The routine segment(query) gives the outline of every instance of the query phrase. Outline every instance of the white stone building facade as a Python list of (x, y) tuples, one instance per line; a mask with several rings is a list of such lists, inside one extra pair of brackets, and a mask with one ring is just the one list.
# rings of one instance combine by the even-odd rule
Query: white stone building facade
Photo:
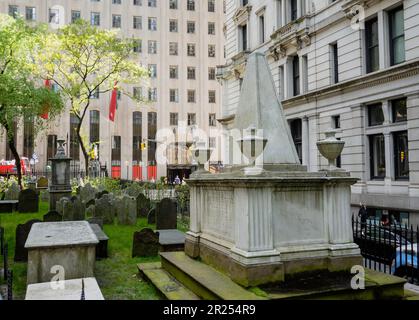
[[(257, 51), (265, 54), (269, 65), (302, 162), (311, 172), (324, 169), (328, 162), (318, 152), (316, 142), (324, 138), (324, 132), (331, 128), (338, 130), (337, 137), (347, 142), (337, 165), (349, 171), (360, 180), (352, 189), (353, 214), (357, 213), (360, 202), (365, 203), (371, 215), (379, 219), (382, 214), (388, 213), (401, 223), (419, 224), (419, 1), (413, 0), (226, 0), (225, 45), (227, 63), (219, 67), (217, 74), (223, 87), (223, 103), (220, 121), (225, 130), (231, 128), (238, 102), (243, 74), (249, 52)], [(222, 158), (226, 164), (235, 162), (230, 151), (236, 146), (232, 138), (224, 140), (225, 150)]]
[[(193, 168), (184, 144), (175, 145), (167, 152), (167, 163), (156, 163), (155, 151), (160, 143), (155, 143), (157, 131), (167, 128), (175, 132), (193, 127), (201, 129), (207, 133), (208, 143), (216, 144), (210, 133), (220, 127), (215, 119), (219, 116), (221, 101), (221, 92), (220, 85), (215, 76), (216, 66), (224, 63), (224, 43), (223, 26), (224, 16), (222, 0), (56, 0), (9, 0), (0, 2), (0, 12), (12, 15), (20, 14), (25, 20), (64, 25), (80, 18), (105, 29), (117, 29), (121, 36), (139, 40), (134, 59), (151, 71), (152, 76), (145, 87), (132, 86), (124, 89), (130, 92), (135, 90), (149, 102), (139, 105), (127, 96), (121, 95), (118, 101), (115, 123), (111, 123), (108, 119), (111, 94), (102, 94), (93, 101), (83, 125), (83, 133), (93, 142), (100, 141), (99, 158), (102, 165), (107, 165), (108, 172), (123, 179), (132, 179), (153, 180), (163, 176), (179, 174), (181, 178)], [(38, 157), (37, 170), (44, 170), (48, 160), (55, 152), (55, 139), (62, 138), (72, 145), (71, 126), (71, 117), (68, 111), (36, 137), (32, 137), (30, 125), (18, 124), (17, 147), (22, 156), (30, 158), (35, 151)], [(70, 155), (84, 168), (82, 153), (75, 143), (69, 150)], [(0, 145), (0, 159), (12, 160), (3, 135)], [(141, 150), (141, 143), (145, 143), (145, 149)], [(213, 160), (217, 161), (215, 154)]]

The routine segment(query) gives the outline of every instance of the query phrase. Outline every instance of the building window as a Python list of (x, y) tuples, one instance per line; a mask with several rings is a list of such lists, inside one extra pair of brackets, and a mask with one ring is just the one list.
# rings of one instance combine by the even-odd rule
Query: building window
[(157, 144), (155, 140), (156, 139), (157, 127), (157, 113), (155, 112), (148, 112), (148, 159), (149, 165), (153, 165), (155, 164), (156, 156), (156, 148)]
[(169, 3), (169, 8), (172, 9), (178, 9), (178, 4), (177, 0), (170, 0)]
[(216, 52), (215, 45), (208, 45), (208, 57), (210, 57), (214, 58), (216, 56)]
[(97, 143), (100, 141), (100, 112), (96, 110), (91, 110), (90, 113), (90, 144)]
[(196, 101), (196, 99), (195, 90), (188, 90), (187, 93), (187, 99), (188, 103), (195, 103)]
[(112, 15), (112, 28), (121, 28), (121, 15)]
[(402, 6), (396, 9), (389, 12), (390, 40), (390, 49), (391, 65), (395, 65), (401, 63), (405, 61), (405, 48), (404, 25), (404, 11)]
[(148, 7), (157, 7), (157, 0), (148, 0)]
[(208, 0), (208, 12), (215, 12), (215, 0)]
[(215, 35), (215, 24), (216, 23), (210, 22), (208, 24), (208, 34), (211, 35)]
[(293, 77), (293, 95), (296, 96), (300, 94), (300, 79), (299, 60), (299, 56), (297, 55), (295, 56), (294, 56), (292, 61)]
[(210, 67), (208, 71), (208, 79), (211, 80), (216, 80), (216, 68), (212, 67)]
[(216, 91), (211, 90), (208, 92), (209, 96), (209, 103), (216, 103)]
[(78, 161), (80, 159), (79, 154), (80, 153), (79, 140), (77, 136), (77, 128), (79, 124), (79, 120), (76, 115), (70, 114), (70, 157), (74, 160)]
[(151, 54), (157, 54), (157, 41), (153, 40), (149, 40), (148, 43), (148, 53)]
[(187, 118), (187, 125), (189, 126), (196, 125), (196, 114), (194, 113), (188, 113)]
[(377, 17), (366, 22), (365, 26), (366, 46), (366, 68), (367, 73), (373, 72), (379, 69), (379, 50), (378, 21)]
[(96, 12), (91, 12), (91, 25), (94, 26), (100, 26), (100, 13)]
[(13, 5), (9, 5), (8, 8), (8, 12), (9, 16), (14, 17), (12, 18), (17, 18), (19, 14), (18, 7), (19, 6)]
[(59, 10), (57, 9), (49, 9), (49, 19), (48, 21), (49, 23), (58, 24), (60, 23), (59, 16)]
[(378, 134), (369, 136), (370, 154), (370, 173), (371, 179), (384, 179), (386, 173), (385, 152), (385, 143), (383, 134)]
[(148, 100), (151, 102), (157, 102), (157, 88), (149, 88), (148, 93)]
[(170, 20), (169, 23), (169, 32), (176, 32), (174, 33), (178, 32), (178, 21), (176, 20)]
[(133, 29), (142, 29), (142, 17), (140, 16), (134, 16), (133, 19)]
[(112, 4), (115, 4), (120, 5), (122, 0), (112, 0)]
[(81, 19), (81, 13), (80, 11), (72, 10), (71, 13), (71, 23), (75, 23), (77, 20)]
[(174, 103), (178, 103), (179, 102), (179, 98), (178, 89), (170, 89), (169, 94), (169, 96), (170, 102)]
[(169, 69), (169, 75), (170, 79), (178, 79), (178, 66), (170, 66)]
[(154, 79), (157, 78), (157, 65), (155, 64), (149, 64), (148, 67), (150, 78)]
[(141, 148), (142, 138), (142, 113), (137, 111), (133, 113), (133, 156), (132, 161), (133, 159), (134, 165), (139, 165), (142, 160), (142, 152)]
[(299, 0), (290, 0), (290, 9), (291, 21), (293, 21), (297, 19), (298, 17), (298, 8), (297, 1)]
[(148, 27), (149, 31), (157, 31), (157, 18), (153, 17), (149, 17), (148, 20)]
[(332, 84), (335, 84), (339, 82), (339, 73), (338, 54), (338, 48), (337, 43), (330, 45), (331, 52), (332, 70), (331, 69), (332, 75)]
[(195, 11), (195, 0), (187, 0), (187, 10), (190, 11)]
[(178, 113), (170, 113), (170, 125), (173, 126), (178, 126)]
[(133, 0), (133, 5), (136, 6), (142, 6), (142, 0)]
[(209, 113), (209, 126), (211, 127), (215, 127), (216, 125), (216, 115), (215, 113), (211, 113), (210, 115)]
[(48, 135), (47, 140), (47, 161), (55, 156), (55, 155), (57, 151), (57, 135)]
[(290, 121), (290, 129), (291, 133), (296, 149), (299, 158), (301, 163), (302, 163), (302, 120), (300, 119), (295, 119)]
[(208, 143), (208, 147), (211, 149), (215, 149), (216, 147), (216, 138), (214, 137), (209, 137)]
[(187, 67), (187, 79), (190, 80), (195, 80), (196, 78), (196, 68), (194, 67)]
[(375, 126), (382, 125), (384, 121), (384, 116), (381, 103), (377, 103), (379, 104), (375, 104), (367, 106), (368, 110), (368, 125), (371, 126)]
[(195, 32), (195, 22), (191, 21), (188, 21), (187, 24), (187, 33), (190, 34), (194, 34)]
[(190, 56), (195, 57), (196, 52), (195, 51), (195, 44), (187, 44), (187, 55)]
[(25, 10), (25, 17), (27, 21), (35, 21), (36, 19), (36, 8), (34, 7), (26, 7)]
[(400, 132), (394, 132), (393, 135), (394, 152), (395, 176), (395, 180), (405, 180), (409, 179), (409, 159), (408, 154), (409, 156), (408, 141), (408, 131), (402, 131)]
[(340, 115), (335, 115), (337, 116), (332, 116), (332, 125), (334, 129), (340, 129), (341, 127), (340, 119)]
[(177, 56), (178, 54), (178, 43), (176, 42), (170, 42), (169, 45), (169, 54), (173, 56)]
[(141, 100), (143, 96), (142, 92), (142, 88), (140, 87), (134, 87), (133, 90), (133, 97), (138, 100)]
[(137, 39), (133, 40), (133, 52), (136, 53), (141, 53), (142, 51), (142, 40), (140, 39)]
[(407, 109), (406, 98), (401, 98), (403, 99), (399, 99), (391, 101), (392, 113), (392, 119), (394, 123), (399, 122), (407, 121)]
[(111, 159), (111, 163), (112, 167), (117, 166), (115, 167), (120, 167), (121, 165), (121, 136), (112, 136), (112, 142)]
[(262, 44), (265, 42), (265, 20), (264, 15), (260, 15), (258, 21), (259, 19), (259, 43)]
[(34, 150), (34, 123), (33, 119), (25, 119), (24, 123), (24, 127), (23, 148), (23, 155), (28, 158), (31, 158), (33, 154)]

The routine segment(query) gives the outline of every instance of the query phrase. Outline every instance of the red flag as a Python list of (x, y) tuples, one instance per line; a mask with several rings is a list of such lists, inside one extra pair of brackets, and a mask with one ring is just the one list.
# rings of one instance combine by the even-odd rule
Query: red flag
[(117, 97), (118, 91), (117, 86), (117, 82), (115, 82), (114, 88), (112, 92), (109, 109), (109, 120), (113, 122), (114, 122), (115, 118), (116, 109), (117, 101)]
[[(47, 119), (49, 118), (49, 114), (48, 113), (49, 109), (48, 105), (45, 105), (43, 109), (43, 113), (39, 116), (43, 119)], [(51, 89), (51, 82), (48, 78), (46, 81), (45, 79), (45, 87), (49, 89)]]

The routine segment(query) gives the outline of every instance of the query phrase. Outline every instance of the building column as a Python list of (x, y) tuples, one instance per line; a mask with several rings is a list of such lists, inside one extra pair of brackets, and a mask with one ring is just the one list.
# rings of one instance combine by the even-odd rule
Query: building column
[(355, 177), (360, 179), (352, 188), (352, 193), (363, 194), (366, 190), (366, 181), (369, 180), (368, 171), (368, 164), (369, 162), (366, 142), (365, 127), (365, 114), (363, 106), (359, 104), (351, 106), (351, 117), (348, 121), (348, 123), (341, 123), (351, 132), (351, 136), (345, 139), (350, 139), (350, 144), (356, 152), (352, 152), (350, 163), (355, 164), (359, 164), (359, 166), (349, 167), (348, 168)]
[(287, 17), (287, 7), (286, 2), (289, 0), (281, 0), (281, 26), (285, 26), (287, 23), (288, 22)]
[(285, 65), (284, 86), (284, 90), (285, 92), (284, 97), (285, 99), (289, 98), (293, 96), (293, 80), (292, 78), (293, 74), (292, 57), (288, 56), (286, 59)]
[(409, 195), (412, 197), (419, 197), (419, 161), (418, 163), (419, 155), (419, 93), (415, 92), (407, 96), (407, 112), (408, 126), (409, 164), (409, 178), (410, 182), (409, 189)]
[(383, 9), (379, 11), (377, 12), (378, 28), (379, 33), (378, 31), (379, 43), (380, 43), (379, 48), (379, 69), (382, 70), (390, 66), (388, 51), (389, 53), (388, 46), (388, 21), (387, 16)]
[(309, 169), (310, 162), (310, 158), (309, 141), (310, 137), (309, 128), (309, 121), (308, 117), (304, 116), (302, 120), (302, 164), (308, 167)]
[(392, 177), (393, 173), (392, 174), (393, 163), (392, 152), (393, 148), (392, 147), (391, 134), (388, 132), (384, 132), (385, 146), (385, 156), (386, 168), (385, 185), (391, 186)]
[(301, 17), (303, 13), (303, 8), (302, 1), (305, 1), (303, 0), (297, 0), (297, 18)]
[(308, 125), (309, 145), (308, 149), (309, 149), (308, 155), (309, 161), (309, 166), (308, 170), (312, 172), (317, 172), (319, 169), (319, 152), (317, 148), (317, 142), (319, 137), (319, 133), (317, 131), (318, 119), (318, 115), (312, 115), (308, 117)]

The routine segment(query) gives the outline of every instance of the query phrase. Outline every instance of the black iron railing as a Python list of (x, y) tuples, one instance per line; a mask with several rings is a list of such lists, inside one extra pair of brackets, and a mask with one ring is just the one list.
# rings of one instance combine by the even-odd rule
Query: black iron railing
[(418, 265), (419, 255), (418, 245), (419, 241), (419, 228), (409, 227), (405, 225), (384, 223), (372, 219), (362, 220), (357, 217), (352, 219), (354, 242), (359, 245), (364, 261), (364, 266), (368, 268), (406, 278), (411, 283), (419, 283), (419, 269)]

